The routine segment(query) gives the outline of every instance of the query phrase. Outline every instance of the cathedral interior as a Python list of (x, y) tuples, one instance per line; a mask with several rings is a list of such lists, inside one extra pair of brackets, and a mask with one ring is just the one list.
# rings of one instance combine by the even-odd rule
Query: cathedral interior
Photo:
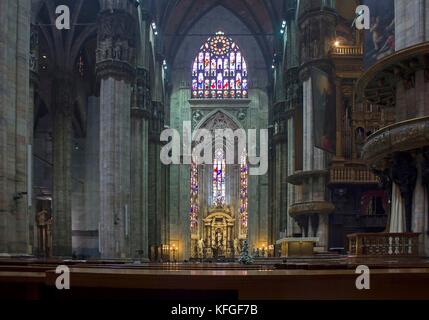
[[(429, 0), (15, 0), (0, 0), (0, 205), (0, 297), (13, 293), (18, 299), (69, 298), (55, 289), (56, 267), (63, 264), (71, 269), (71, 296), (92, 297), (84, 288), (99, 288), (106, 296), (133, 295), (125, 289), (137, 288), (142, 296), (161, 294), (159, 288), (176, 298), (186, 288), (188, 296), (223, 297), (246, 299), (366, 299), (429, 298)], [(360, 264), (376, 270), (371, 275), (371, 291), (355, 289), (356, 269)], [(216, 136), (220, 132), (233, 132), (232, 138)], [(330, 278), (334, 269), (338, 277)]]

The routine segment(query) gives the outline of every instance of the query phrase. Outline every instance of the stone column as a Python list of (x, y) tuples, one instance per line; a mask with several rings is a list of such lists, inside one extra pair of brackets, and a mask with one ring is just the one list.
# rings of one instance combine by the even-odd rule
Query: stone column
[(131, 116), (131, 207), (131, 214), (130, 218), (132, 222), (130, 230), (130, 239), (131, 255), (140, 258), (147, 258), (149, 253), (148, 236), (148, 176), (148, 121), (150, 114), (148, 107), (149, 105), (150, 95), (147, 87), (149, 78), (147, 70), (139, 68), (137, 71), (137, 75), (134, 87), (134, 98)]
[(159, 142), (160, 133), (156, 130), (154, 130), (156, 119), (153, 119), (153, 113), (149, 125), (148, 160), (149, 167), (148, 172), (149, 188), (153, 191), (150, 198), (148, 198), (149, 208), (149, 245), (159, 245), (161, 241), (161, 236), (160, 232), (162, 217), (163, 214), (160, 205), (160, 201), (163, 197), (160, 187), (162, 182), (161, 175), (161, 168), (159, 158), (160, 153)]
[[(287, 39), (285, 52), (286, 67), (288, 68), (285, 75), (286, 83), (286, 111), (287, 131), (286, 135), (287, 139), (287, 160), (286, 167), (287, 169), (286, 176), (294, 174), (296, 169), (296, 161), (295, 154), (300, 151), (296, 149), (296, 142), (295, 140), (297, 136), (296, 132), (297, 128), (296, 123), (300, 126), (299, 115), (303, 113), (301, 108), (302, 102), (302, 87), (299, 82), (298, 76), (299, 56), (299, 31), (296, 18), (297, 4), (297, 0), (285, 0), (285, 16), (287, 28)], [(294, 233), (294, 229), (298, 227), (296, 222), (289, 214), (289, 208), (294, 202), (295, 186), (286, 182), (287, 194), (286, 198), (287, 226), (287, 237), (292, 237)]]
[(29, 252), (28, 217), (27, 181), (28, 176), (27, 157), (27, 146), (30, 142), (28, 123), (30, 115), (33, 111), (29, 106), (29, 55), (30, 33), (30, 14), (31, 3), (27, 0), (17, 1), (0, 1), (0, 17), (2, 22), (0, 26), (0, 254), (25, 254)]
[[(287, 166), (288, 170), (287, 174), (288, 176), (293, 174), (295, 170), (295, 159), (294, 155), (295, 151), (294, 144), (295, 146), (295, 134), (294, 117), (290, 117), (288, 120), (288, 126), (287, 124), (288, 132), (288, 145), (287, 143), (288, 149), (288, 153)], [(295, 223), (293, 218), (289, 214), (289, 207), (294, 203), (294, 199), (295, 187), (294, 185), (287, 183), (287, 212), (288, 210), (287, 219), (287, 232), (286, 236), (289, 237), (293, 236)]]
[[(331, 78), (336, 73), (329, 56), (335, 36), (336, 16), (335, 9), (324, 1), (301, 0), (298, 15), (298, 22), (300, 30), (301, 66), (299, 74), (303, 87), (303, 156), (303, 172), (307, 174), (302, 177), (303, 201), (307, 209), (297, 213), (317, 214), (319, 218), (314, 217), (312, 228), (319, 238), (319, 245), (324, 250), (328, 250), (328, 235), (329, 211), (333, 206), (326, 197), (326, 177), (322, 172), (327, 170), (327, 152), (316, 147), (314, 122), (324, 119), (314, 119), (315, 113), (313, 108), (314, 104), (313, 89), (312, 68), (317, 68), (324, 71)], [(338, 149), (336, 154), (340, 154)]]
[(131, 116), (131, 84), (135, 73), (134, 62), (135, 21), (132, 15), (128, 11), (112, 9), (104, 11), (100, 14), (98, 22), (97, 75), (100, 82), (100, 226), (99, 230), (100, 236), (100, 252), (102, 258), (124, 258), (130, 256), (130, 248), (128, 244), (130, 228), (130, 138)]
[[(53, 123), (53, 208), (52, 251), (54, 256), (70, 257), (72, 253), (71, 196), (72, 189), (71, 158), (73, 132), (72, 125), (73, 105), (75, 96), (74, 81), (70, 75), (64, 75), (55, 79), (52, 84), (53, 90), (53, 104), (52, 109), (54, 114)], [(57, 74), (61, 75), (62, 71), (58, 71)]]
[(87, 127), (84, 145), (85, 154), (84, 177), (85, 184), (84, 191), (84, 211), (78, 217), (78, 221), (73, 221), (73, 225), (78, 224), (76, 230), (82, 230), (88, 233), (86, 237), (74, 237), (73, 241), (79, 239), (80, 243), (77, 253), (85, 256), (98, 257), (99, 255), (98, 231), (100, 215), (99, 184), (100, 180), (99, 175), (99, 162), (100, 126), (99, 122), (100, 118), (100, 99), (91, 95), (87, 100), (87, 121), (90, 125)]
[[(151, 112), (149, 124), (149, 154), (148, 165), (149, 163), (148, 176), (150, 189), (154, 191), (149, 200), (149, 245), (160, 245), (162, 240), (161, 233), (161, 227), (165, 222), (165, 211), (164, 202), (166, 198), (163, 192), (163, 186), (164, 182), (162, 176), (162, 165), (160, 159), (160, 149), (161, 151), (160, 136), (161, 132), (164, 128), (164, 100), (165, 102), (164, 79), (165, 74), (162, 64), (165, 57), (159, 52), (156, 52), (154, 71), (154, 86), (151, 90)], [(190, 246), (190, 236), (189, 239), (179, 239), (179, 248), (178, 257), (186, 259), (193, 249)], [(157, 51), (161, 48), (156, 44)], [(188, 247), (191, 249), (186, 249)]]
[[(39, 67), (38, 63), (39, 57), (39, 28), (31, 24), (30, 35), (30, 51), (29, 64), (30, 74), (29, 99), (28, 122), (29, 143), (31, 146), (31, 151), (33, 151), (34, 145), (34, 110), (36, 106), (35, 95), (38, 90), (39, 79), (38, 75)], [(30, 199), (32, 206), (29, 212), (29, 245), (31, 248), (32, 253), (36, 252), (37, 240), (36, 240), (35, 219), (36, 210), (35, 206), (36, 202), (35, 202), (34, 193), (32, 199)], [(33, 156), (31, 155), (31, 161), (27, 162), (32, 166), (31, 172), (34, 173)], [(34, 174), (31, 176), (31, 187), (33, 187), (33, 180)]]

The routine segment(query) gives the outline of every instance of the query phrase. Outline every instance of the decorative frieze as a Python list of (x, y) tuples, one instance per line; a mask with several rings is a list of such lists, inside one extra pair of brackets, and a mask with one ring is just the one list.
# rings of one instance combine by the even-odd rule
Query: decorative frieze
[(429, 47), (429, 43), (423, 43), (397, 52), (381, 60), (370, 68), (362, 77), (359, 81), (357, 87), (357, 96), (363, 98), (371, 103), (391, 107), (395, 106), (396, 102), (396, 93), (398, 84), (402, 84), (405, 90), (410, 90), (416, 88), (416, 73), (421, 70), (425, 70), (425, 81), (428, 81), (427, 68), (429, 57), (428, 53)]
[(429, 139), (429, 117), (423, 117), (402, 122), (383, 128), (370, 136), (363, 148), (363, 158), (369, 163), (379, 166), (378, 162), (382, 161), (385, 157), (390, 157), (395, 152), (412, 150), (427, 146)]

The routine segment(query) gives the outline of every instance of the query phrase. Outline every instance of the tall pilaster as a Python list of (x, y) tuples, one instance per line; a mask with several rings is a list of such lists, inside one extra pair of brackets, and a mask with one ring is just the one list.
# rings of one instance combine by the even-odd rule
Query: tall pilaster
[(133, 14), (135, 7), (126, 5), (130, 1), (105, 1), (98, 22), (97, 74), (100, 84), (100, 225), (99, 230), (100, 236), (100, 252), (102, 258), (127, 258), (131, 253), (128, 244), (130, 232), (130, 168), (131, 154), (130, 150), (131, 132), (131, 86), (135, 72), (135, 18)]
[(52, 240), (52, 248), (54, 256), (60, 256), (69, 257), (72, 253), (71, 197), (72, 187), (71, 160), (73, 131), (72, 124), (72, 120), (75, 92), (73, 79), (71, 75), (65, 75), (55, 79), (52, 83), (53, 89), (53, 104), (52, 109), (54, 114), (53, 125), (53, 217)]
[[(31, 25), (30, 34), (30, 50), (29, 65), (30, 69), (29, 102), (28, 128), (29, 140), (31, 147), (27, 156), (31, 156), (31, 161), (27, 162), (30, 167), (31, 165), (31, 175), (29, 175), (29, 179), (31, 179), (30, 186), (33, 189), (33, 174), (34, 170), (32, 153), (34, 142), (34, 111), (36, 102), (35, 99), (35, 95), (38, 89), (39, 79), (38, 75), (39, 67), (38, 63), (39, 57), (39, 28), (34, 25)], [(32, 252), (35, 252), (35, 244), (37, 243), (35, 238), (36, 234), (34, 226), (35, 224), (35, 198), (30, 199), (32, 206), (29, 212), (29, 245), (31, 246)]]

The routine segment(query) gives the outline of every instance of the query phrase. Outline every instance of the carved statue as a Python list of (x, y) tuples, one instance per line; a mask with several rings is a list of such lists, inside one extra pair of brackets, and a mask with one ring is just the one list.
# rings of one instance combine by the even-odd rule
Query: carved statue
[(120, 45), (118, 44), (116, 44), (113, 50), (113, 59), (117, 60), (121, 60), (122, 56), (121, 58), (121, 52), (122, 50)]
[(51, 252), (51, 230), (52, 218), (47, 210), (42, 210), (36, 213), (36, 222), (38, 230), (39, 253), (43, 256), (46, 257), (50, 256)]
[(203, 239), (199, 239), (201, 240), (198, 240), (198, 257), (203, 258), (204, 258), (204, 252), (205, 244)]
[(275, 122), (274, 129), (274, 134), (278, 134), (279, 132), (279, 126), (278, 122)]
[(403, 152), (399, 152), (394, 155), (393, 159), (392, 174), (392, 179), (398, 186), (400, 190), (401, 195), (404, 200), (405, 204), (406, 220), (406, 232), (412, 232), (412, 199), (414, 190), (416, 185), (417, 175), (417, 169), (414, 163), (414, 159), (410, 154)]
[(240, 241), (236, 238), (235, 240), (234, 238), (234, 251), (235, 255), (239, 255), (241, 251)]

